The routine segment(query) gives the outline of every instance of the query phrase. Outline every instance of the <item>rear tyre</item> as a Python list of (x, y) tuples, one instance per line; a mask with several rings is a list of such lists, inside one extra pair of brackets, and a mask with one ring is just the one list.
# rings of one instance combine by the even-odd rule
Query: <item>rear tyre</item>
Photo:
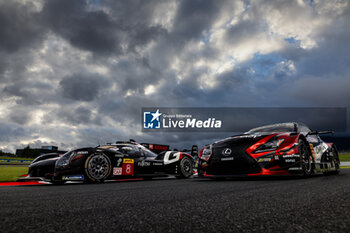
[(312, 166), (311, 161), (312, 159), (310, 151), (307, 144), (303, 140), (299, 140), (299, 147), (300, 161), (300, 165), (302, 169), (302, 174), (304, 177), (308, 177), (311, 175), (312, 171)]
[(340, 172), (340, 162), (338, 152), (336, 148), (336, 147), (333, 146), (332, 149), (334, 162), (335, 168), (336, 169), (334, 173), (337, 174), (341, 173)]
[(175, 177), (178, 178), (188, 178), (193, 175), (193, 169), (194, 163), (193, 165), (193, 160), (186, 156), (184, 156), (180, 162), (180, 170), (178, 176)]
[(332, 152), (332, 159), (331, 161), (333, 165), (335, 170), (333, 171), (324, 172), (325, 175), (329, 175), (334, 174), (336, 175), (340, 173), (340, 162), (338, 153), (337, 149), (333, 146), (331, 150)]
[(96, 153), (91, 155), (86, 159), (84, 167), (85, 168), (86, 182), (91, 183), (102, 183), (110, 175), (111, 171), (111, 163), (109, 158), (105, 155), (101, 153)]

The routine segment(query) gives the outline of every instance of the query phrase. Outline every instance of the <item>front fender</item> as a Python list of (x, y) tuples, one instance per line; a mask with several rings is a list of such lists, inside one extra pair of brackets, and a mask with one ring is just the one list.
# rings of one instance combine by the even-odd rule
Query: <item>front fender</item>
[(181, 161), (181, 159), (185, 156), (186, 156), (192, 159), (193, 161), (193, 157), (192, 156), (188, 154), (183, 152), (173, 151), (169, 151), (165, 152), (163, 160), (164, 161), (164, 165), (172, 164), (177, 162)]

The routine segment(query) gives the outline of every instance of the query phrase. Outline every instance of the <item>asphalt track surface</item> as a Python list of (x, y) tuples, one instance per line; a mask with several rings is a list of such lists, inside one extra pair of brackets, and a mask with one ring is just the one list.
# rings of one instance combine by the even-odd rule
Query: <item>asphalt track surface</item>
[(185, 180), (171, 179), (162, 179), (150, 181), (139, 180), (135, 181), (113, 182), (101, 184), (66, 184), (61, 186), (47, 185), (6, 186), (0, 187), (0, 232), (350, 232), (350, 169), (343, 169), (341, 174), (329, 176), (318, 175), (307, 179), (293, 178), (237, 179), (226, 181), (217, 181), (194, 178)]

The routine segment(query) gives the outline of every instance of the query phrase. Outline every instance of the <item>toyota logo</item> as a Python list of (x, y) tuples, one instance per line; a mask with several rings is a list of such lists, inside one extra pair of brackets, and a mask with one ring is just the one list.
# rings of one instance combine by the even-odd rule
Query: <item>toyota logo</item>
[(230, 148), (225, 148), (222, 152), (223, 155), (226, 156), (231, 155), (232, 151)]

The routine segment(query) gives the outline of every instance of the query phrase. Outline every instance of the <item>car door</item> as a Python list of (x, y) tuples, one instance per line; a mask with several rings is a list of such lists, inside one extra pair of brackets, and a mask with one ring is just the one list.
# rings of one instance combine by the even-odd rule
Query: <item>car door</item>
[(141, 147), (140, 150), (140, 154), (141, 154), (140, 158), (137, 163), (137, 169), (138, 173), (145, 174), (151, 174), (161, 172), (164, 170), (163, 161), (161, 160), (156, 160), (157, 154), (145, 148)]

